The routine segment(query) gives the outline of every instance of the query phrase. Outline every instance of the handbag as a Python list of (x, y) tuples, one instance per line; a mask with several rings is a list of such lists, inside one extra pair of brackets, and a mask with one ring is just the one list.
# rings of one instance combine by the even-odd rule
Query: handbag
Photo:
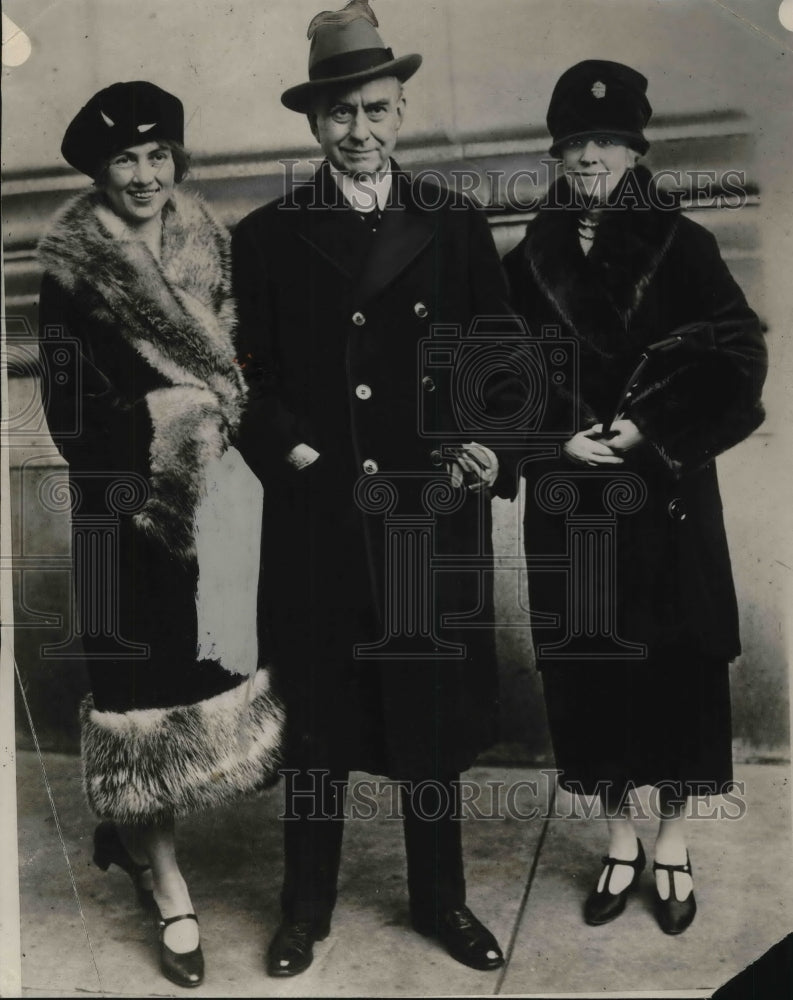
[(674, 352), (680, 356), (681, 364), (689, 361), (694, 357), (715, 350), (715, 329), (719, 324), (707, 322), (694, 322), (680, 327), (667, 337), (645, 347), (623, 389), (610, 415), (603, 423), (602, 437), (612, 434), (612, 424), (624, 414), (641, 384), (640, 380), (645, 371), (654, 359)]

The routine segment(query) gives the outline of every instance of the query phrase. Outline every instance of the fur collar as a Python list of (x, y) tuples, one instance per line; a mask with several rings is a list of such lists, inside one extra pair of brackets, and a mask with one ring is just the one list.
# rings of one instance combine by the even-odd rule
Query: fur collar
[(99, 192), (91, 191), (81, 194), (68, 203), (39, 247), (39, 258), (43, 266), (68, 292), (79, 293), (79, 300), (91, 312), (114, 325), (118, 331), (167, 381), (207, 385), (220, 396), (230, 423), (238, 422), (243, 379), (233, 361), (234, 312), (229, 287), (229, 259), (227, 237), (197, 197), (176, 191), (163, 212), (162, 258), (159, 263), (148, 249), (105, 204)]
[(124, 340), (162, 377), (163, 386), (148, 393), (145, 400), (153, 427), (149, 458), (151, 495), (134, 520), (139, 528), (154, 536), (187, 562), (195, 558), (194, 513), (205, 487), (205, 472), (209, 462), (222, 454), (239, 423), (244, 396), (243, 376), (234, 361), (234, 309), (230, 291), (228, 237), (196, 196), (176, 191), (163, 212), (163, 241), (160, 261), (132, 234), (121, 219), (108, 208), (99, 192), (92, 190), (78, 196), (66, 205), (39, 247), (39, 258), (46, 271), (71, 294), (90, 318), (98, 320)]
[[(647, 287), (668, 250), (677, 228), (679, 213), (652, 207), (652, 199), (647, 197), (643, 208), (622, 208), (617, 204), (603, 211), (598, 225), (594, 245), (587, 256), (581, 249), (578, 236), (578, 224), (582, 210), (574, 205), (567, 180), (561, 177), (552, 187), (536, 218), (528, 227), (523, 249), (524, 258), (537, 284), (565, 324), (599, 354), (609, 357), (617, 355), (630, 343), (629, 326)], [(650, 192), (650, 174), (643, 166), (628, 175), (642, 196)]]

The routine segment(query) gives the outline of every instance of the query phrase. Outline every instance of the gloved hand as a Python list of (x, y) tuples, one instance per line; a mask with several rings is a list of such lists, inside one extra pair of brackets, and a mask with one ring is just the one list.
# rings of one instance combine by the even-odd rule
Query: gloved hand
[(454, 448), (452, 452), (453, 456), (447, 463), (447, 469), (451, 477), (451, 482), (454, 487), (466, 486), (469, 490), (476, 492), (493, 486), (498, 474), (499, 465), (498, 459), (494, 452), (485, 446), (472, 442)]

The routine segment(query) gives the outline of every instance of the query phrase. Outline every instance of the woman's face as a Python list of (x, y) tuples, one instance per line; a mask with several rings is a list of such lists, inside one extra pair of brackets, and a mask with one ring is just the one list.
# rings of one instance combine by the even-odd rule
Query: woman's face
[(175, 167), (170, 148), (154, 141), (124, 149), (109, 159), (101, 187), (112, 209), (128, 224), (134, 227), (144, 224), (159, 216), (175, 187)]
[(561, 157), (564, 170), (574, 191), (582, 195), (587, 203), (604, 204), (627, 170), (634, 167), (639, 155), (627, 146), (624, 141), (614, 136), (604, 134), (591, 137), (574, 137), (565, 141), (562, 146)]

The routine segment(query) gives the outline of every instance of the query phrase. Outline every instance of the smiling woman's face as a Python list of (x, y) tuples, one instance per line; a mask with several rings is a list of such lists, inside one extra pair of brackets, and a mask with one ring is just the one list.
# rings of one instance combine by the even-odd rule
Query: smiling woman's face
[(635, 166), (639, 154), (627, 146), (623, 140), (607, 134), (593, 136), (573, 137), (562, 144), (561, 157), (564, 170), (574, 190), (582, 195), (589, 204), (604, 204), (627, 170)]
[(146, 223), (159, 216), (175, 186), (175, 166), (170, 148), (155, 141), (124, 149), (109, 159), (101, 187), (112, 209), (129, 225), (135, 227)]

